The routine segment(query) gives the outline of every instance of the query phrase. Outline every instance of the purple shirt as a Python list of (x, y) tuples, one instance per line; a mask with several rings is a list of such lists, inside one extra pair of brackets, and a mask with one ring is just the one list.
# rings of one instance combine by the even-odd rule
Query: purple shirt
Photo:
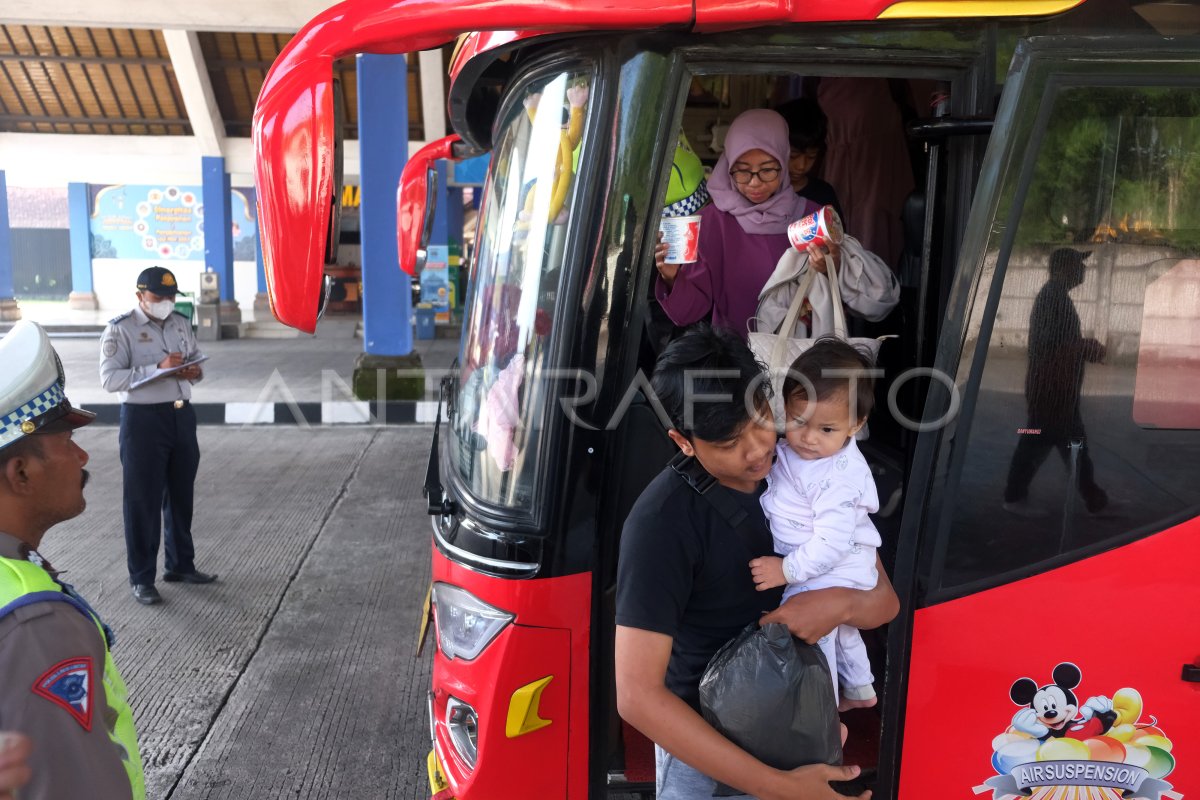
[[(712, 310), (712, 325), (733, 331), (743, 338), (747, 336), (747, 323), (757, 309), (759, 293), (774, 270), (779, 259), (791, 245), (786, 233), (772, 234), (746, 234), (734, 217), (710, 204), (700, 211), (699, 258), (697, 262), (682, 265), (670, 291), (661, 277), (656, 278), (655, 296), (672, 321), (682, 327), (702, 319)], [(817, 211), (819, 206), (810, 202), (803, 214)]]

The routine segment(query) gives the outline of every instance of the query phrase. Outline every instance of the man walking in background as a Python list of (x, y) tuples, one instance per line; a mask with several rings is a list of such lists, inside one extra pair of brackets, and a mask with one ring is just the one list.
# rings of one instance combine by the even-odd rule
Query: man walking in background
[(1069, 248), (1058, 248), (1049, 258), (1049, 279), (1036, 296), (1030, 318), (1027, 374), (1025, 388), (1029, 420), (1011, 459), (1003, 505), (1004, 509), (1019, 516), (1037, 518), (1047, 514), (1029, 505), (1027, 498), (1031, 483), (1050, 452), (1056, 449), (1070, 470), (1073, 451), (1077, 460), (1077, 488), (1089, 513), (1098, 514), (1110, 504), (1107, 493), (1096, 483), (1080, 406), (1085, 363), (1099, 363), (1106, 357), (1106, 347), (1095, 339), (1083, 336), (1080, 318), (1069, 292), (1084, 281), (1085, 263), (1090, 253)]

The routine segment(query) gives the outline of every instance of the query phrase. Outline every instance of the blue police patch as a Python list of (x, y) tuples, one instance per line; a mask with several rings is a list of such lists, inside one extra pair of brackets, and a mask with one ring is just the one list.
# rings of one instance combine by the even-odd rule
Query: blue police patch
[(41, 675), (32, 687), (35, 694), (44, 698), (66, 710), (87, 731), (91, 731), (93, 687), (93, 663), (91, 658), (86, 656), (68, 659), (57, 664)]

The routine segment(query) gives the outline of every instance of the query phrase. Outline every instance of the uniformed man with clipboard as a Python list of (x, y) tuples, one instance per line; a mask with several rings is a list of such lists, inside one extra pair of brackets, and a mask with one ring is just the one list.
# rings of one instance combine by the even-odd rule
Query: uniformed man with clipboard
[(194, 486), (200, 456), (196, 433), (196, 417), (190, 402), (192, 385), (204, 378), (200, 362), (206, 358), (200, 351), (189, 320), (173, 309), (178, 286), (174, 275), (166, 268), (152, 267), (142, 271), (137, 280), (138, 305), (129, 312), (110, 321), (101, 339), (100, 375), (105, 390), (117, 393), (122, 401), (119, 439), (124, 481), (123, 500), (128, 569), (134, 599), (147, 606), (163, 602), (155, 586), (158, 547), (165, 522), (165, 582), (212, 583), (217, 577), (195, 569), (192, 533)]

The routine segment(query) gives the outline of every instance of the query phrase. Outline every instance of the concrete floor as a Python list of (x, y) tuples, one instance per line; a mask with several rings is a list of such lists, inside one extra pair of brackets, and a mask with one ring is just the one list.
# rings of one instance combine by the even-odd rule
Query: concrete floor
[(176, 800), (210, 798), (428, 798), (423, 762), (429, 746), (424, 694), (429, 684), (430, 651), (415, 656), (420, 607), (430, 578), (429, 528), (420, 493), (431, 429), (418, 427), (288, 428), (200, 427), (202, 453), (194, 530), (198, 567), (221, 574), (220, 582), (206, 587), (159, 583), (164, 605), (141, 607), (128, 594), (121, 512), (121, 479), (115, 426), (81, 429), (76, 438), (91, 455), (87, 510), (78, 518), (50, 530), (41, 551), (87, 597), (118, 634), (114, 655), (129, 686), (147, 776), (148, 798)]

